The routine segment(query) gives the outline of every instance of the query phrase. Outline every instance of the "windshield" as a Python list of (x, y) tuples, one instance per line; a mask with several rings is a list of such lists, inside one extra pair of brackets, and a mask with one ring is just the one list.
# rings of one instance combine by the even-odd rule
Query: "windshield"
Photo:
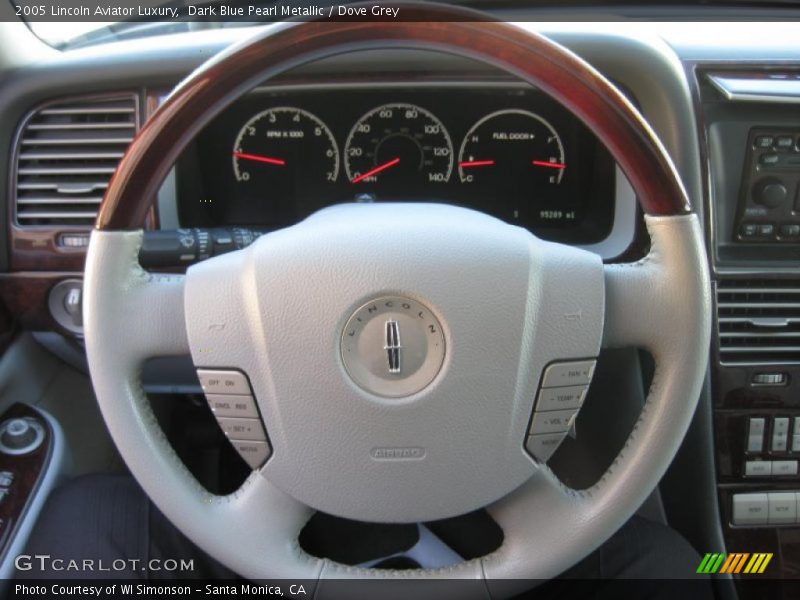
[(73, 22), (69, 24), (69, 27), (65, 27), (64, 23), (52, 22), (36, 22), (30, 21), (26, 23), (34, 33), (40, 38), (49, 44), (56, 47), (62, 47), (67, 46), (74, 40), (83, 36), (89, 32), (94, 32), (105, 29), (116, 23), (112, 21), (106, 22)]

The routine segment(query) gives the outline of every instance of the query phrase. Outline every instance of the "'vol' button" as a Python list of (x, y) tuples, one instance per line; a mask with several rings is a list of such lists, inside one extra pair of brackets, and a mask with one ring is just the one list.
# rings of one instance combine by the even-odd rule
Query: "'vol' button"
[(568, 431), (578, 410), (556, 410), (558, 411), (540, 412), (535, 412), (529, 434), (559, 433)]

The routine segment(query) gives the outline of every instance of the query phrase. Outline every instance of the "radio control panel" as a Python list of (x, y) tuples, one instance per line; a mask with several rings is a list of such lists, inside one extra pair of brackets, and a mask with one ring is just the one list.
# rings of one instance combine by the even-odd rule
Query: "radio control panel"
[(800, 243), (800, 128), (765, 128), (757, 127), (750, 130), (748, 137), (748, 148), (743, 168), (738, 211), (733, 238), (738, 242), (753, 243)]

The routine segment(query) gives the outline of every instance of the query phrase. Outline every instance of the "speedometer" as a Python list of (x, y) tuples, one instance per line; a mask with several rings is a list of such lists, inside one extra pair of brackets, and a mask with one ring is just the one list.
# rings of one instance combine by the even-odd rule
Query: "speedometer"
[(439, 184), (448, 182), (453, 168), (453, 149), (450, 135), (442, 123), (430, 112), (419, 106), (403, 103), (391, 103), (374, 108), (361, 117), (351, 129), (345, 145), (345, 167), (347, 176), (351, 183), (367, 188), (376, 188), (394, 195), (420, 189), (420, 184)]
[(316, 116), (304, 110), (293, 107), (275, 107), (263, 111), (250, 118), (240, 130), (235, 140), (232, 153), (234, 175), (237, 181), (248, 186), (259, 194), (272, 197), (290, 197), (301, 178), (306, 181), (334, 182), (338, 176), (339, 166), (339, 155), (337, 145), (329, 128)]

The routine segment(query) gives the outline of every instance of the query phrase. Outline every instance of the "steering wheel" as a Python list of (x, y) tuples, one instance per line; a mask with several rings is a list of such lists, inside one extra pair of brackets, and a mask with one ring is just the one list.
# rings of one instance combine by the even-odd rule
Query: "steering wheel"
[[(318, 22), (278, 24), (217, 55), (189, 76), (151, 117), (129, 148), (111, 182), (92, 233), (85, 273), (85, 333), (91, 376), (109, 430), (133, 475), (164, 514), (201, 548), (245, 578), (485, 579), (491, 593), (506, 594), (503, 579), (547, 579), (557, 576), (605, 541), (634, 513), (663, 476), (689, 426), (706, 370), (710, 333), (710, 285), (700, 226), (669, 157), (639, 113), (604, 77), (571, 52), (541, 36), (501, 22), (475, 22), (474, 12), (409, 4), (401, 9), (408, 22)], [(652, 242), (648, 256), (636, 263), (604, 265), (595, 254), (538, 239), (529, 232), (472, 210), (436, 204), (354, 204), (324, 209), (296, 225), (261, 237), (250, 247), (195, 264), (182, 276), (145, 273), (137, 261), (145, 214), (159, 186), (185, 145), (222, 110), (253, 87), (294, 67), (345, 52), (409, 48), (442, 52), (481, 61), (539, 88), (566, 107), (604, 142), (636, 192)], [(180, 462), (155, 420), (139, 381), (141, 365), (148, 357), (190, 354), (198, 369), (231, 371), (254, 395), (271, 453), (235, 493), (222, 497), (207, 492)], [(531, 442), (530, 433), (566, 429), (571, 412), (547, 413), (541, 397), (551, 387), (588, 383), (600, 347), (642, 347), (652, 354), (656, 368), (645, 406), (622, 451), (597, 484), (581, 492), (561, 484)], [(493, 553), (440, 570), (393, 571), (355, 568), (305, 554), (297, 535), (315, 510), (373, 522), (423, 522), (462, 514), (484, 506), (504, 531), (503, 545)]]

